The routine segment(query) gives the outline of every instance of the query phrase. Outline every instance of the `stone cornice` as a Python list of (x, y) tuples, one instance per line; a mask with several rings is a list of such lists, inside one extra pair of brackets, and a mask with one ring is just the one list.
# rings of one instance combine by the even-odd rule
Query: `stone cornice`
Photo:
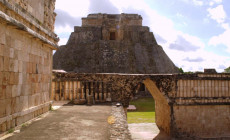
[(14, 26), (19, 30), (21, 30), (26, 32), (34, 37), (39, 39), (43, 42), (47, 44), (53, 49), (55, 50), (58, 49), (58, 45), (55, 43), (54, 43), (47, 39), (43, 36), (37, 33), (31, 29), (26, 26), (22, 23), (10, 17), (1, 11), (0, 12), (0, 19), (1, 19), (7, 22), (9, 26), (10, 25)]
[[(44, 33), (54, 40), (56, 42), (60, 41), (59, 40), (59, 39), (55, 33), (42, 25), (42, 23), (28, 12), (22, 8), (18, 5), (18, 7), (16, 3), (16, 6), (15, 6), (11, 4), (5, 0), (0, 0), (1, 5), (2, 4), (8, 9), (19, 15), (23, 18), (25, 22), (27, 22), (31, 25), (35, 26), (35, 28), (36, 28)], [(20, 23), (23, 24), (25, 25), (25, 23)], [(18, 21), (15, 19), (14, 19), (14, 20)], [(7, 16), (9, 16), (8, 14)], [(34, 30), (33, 32), (35, 32)], [(57, 46), (56, 44), (55, 46)]]

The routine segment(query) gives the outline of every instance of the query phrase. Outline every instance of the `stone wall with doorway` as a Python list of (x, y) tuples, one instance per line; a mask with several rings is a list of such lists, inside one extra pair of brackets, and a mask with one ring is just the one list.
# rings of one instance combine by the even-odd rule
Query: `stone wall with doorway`
[[(222, 138), (229, 137), (230, 110), (230, 74), (207, 74), (203, 73), (191, 74), (152, 74), (147, 75), (141, 74), (91, 74), (69, 73), (65, 73), (53, 72), (53, 88), (52, 93), (53, 97), (67, 95), (70, 97), (77, 97), (73, 94), (77, 94), (78, 88), (77, 84), (70, 84), (73, 83), (89, 83), (98, 82), (105, 83), (110, 91), (104, 93), (110, 93), (113, 102), (121, 102), (125, 108), (128, 107), (130, 101), (135, 94), (138, 84), (143, 82), (157, 103), (155, 104), (156, 118), (156, 123), (160, 130), (172, 137), (188, 139), (186, 138)], [(90, 90), (94, 92), (87, 92), (87, 94), (98, 97), (98, 94), (95, 94), (94, 90)], [(85, 91), (89, 91), (90, 86), (86, 86)], [(65, 86), (58, 86), (63, 85)]]
[(54, 9), (55, 0), (44, 0), (38, 1), (30, 0), (26, 1), (22, 0), (0, 0), (0, 133), (15, 127), (39, 115), (48, 111), (51, 103), (50, 98), (51, 85), (52, 67), (52, 50), (57, 49), (58, 38), (53, 32), (54, 22), (55, 18)]

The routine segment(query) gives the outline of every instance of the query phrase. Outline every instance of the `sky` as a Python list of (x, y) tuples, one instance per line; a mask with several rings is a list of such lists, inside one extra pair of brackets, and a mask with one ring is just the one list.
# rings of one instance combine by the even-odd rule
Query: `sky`
[(181, 68), (185, 71), (203, 71), (204, 68), (214, 68), (219, 72), (223, 72), (225, 68), (230, 67), (230, 0), (56, 0), (56, 7), (55, 11), (57, 14), (55, 25), (55, 33), (60, 37), (59, 45), (65, 45), (68, 40), (70, 33), (74, 31), (74, 26), (81, 26), (81, 18), (93, 13), (105, 13), (109, 14), (132, 13), (141, 15), (143, 19), (143, 26), (148, 26), (153, 33), (156, 39), (158, 44), (162, 46), (164, 50), (177, 67)]

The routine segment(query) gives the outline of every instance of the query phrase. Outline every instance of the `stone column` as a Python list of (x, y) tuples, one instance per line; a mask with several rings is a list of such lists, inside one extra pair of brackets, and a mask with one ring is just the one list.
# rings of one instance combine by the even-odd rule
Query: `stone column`
[(76, 96), (76, 81), (74, 81), (72, 82), (73, 86), (73, 100), (75, 100)]
[(104, 82), (103, 91), (104, 97), (103, 98), (103, 102), (107, 102), (106, 101), (107, 95), (106, 97), (107, 93), (107, 87), (105, 83)]
[(99, 82), (99, 101), (102, 102), (102, 82)]
[(55, 94), (55, 83), (57, 82), (52, 82), (52, 86), (51, 95), (51, 100), (54, 100)]
[(72, 90), (72, 81), (69, 81), (68, 86), (69, 90), (68, 95), (69, 100), (72, 100), (73, 93)]
[(77, 93), (76, 92), (77, 95), (77, 100), (80, 100), (81, 89), (80, 86), (80, 81), (77, 81), (77, 89), (76, 87)]
[(95, 89), (95, 102), (98, 102), (98, 93), (99, 91), (98, 86), (98, 82), (94, 83), (96, 84)]
[(57, 97), (59, 96), (58, 91), (58, 82), (57, 81), (53, 84), (55, 85), (54, 88), (55, 92), (54, 90), (54, 96), (56, 97), (54, 97), (57, 102), (59, 98)]
[(84, 89), (85, 87), (83, 82), (81, 82), (81, 99), (85, 99), (85, 94)]
[(86, 99), (88, 99), (89, 93), (89, 82), (86, 82)]

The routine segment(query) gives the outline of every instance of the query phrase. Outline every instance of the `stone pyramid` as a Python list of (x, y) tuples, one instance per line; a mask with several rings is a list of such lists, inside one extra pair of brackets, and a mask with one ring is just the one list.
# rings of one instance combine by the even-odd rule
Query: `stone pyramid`
[(170, 59), (164, 51), (162, 47), (158, 45), (152, 32), (149, 31), (149, 27), (142, 26), (142, 16), (135, 14), (89, 14), (86, 18), (82, 18), (82, 27), (75, 26), (66, 45), (60, 47), (58, 51), (54, 54), (53, 63), (53, 69), (62, 69), (69, 72), (88, 73), (121, 73), (146, 74), (169, 73), (178, 73), (178, 69)]

